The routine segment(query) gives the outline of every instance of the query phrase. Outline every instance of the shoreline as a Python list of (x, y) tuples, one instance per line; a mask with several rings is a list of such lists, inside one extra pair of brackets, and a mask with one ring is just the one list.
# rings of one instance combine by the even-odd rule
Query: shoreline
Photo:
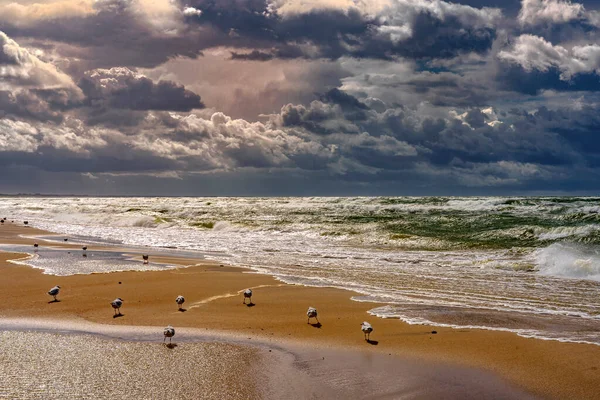
[[(341, 289), (307, 287), (285, 284), (269, 276), (243, 272), (248, 270), (234, 267), (220, 267), (216, 264), (200, 260), (166, 258), (167, 263), (201, 261), (203, 265), (159, 271), (117, 272), (86, 275), (56, 276), (43, 274), (42, 270), (8, 263), (12, 253), (0, 253), (1, 288), (9, 297), (0, 310), (0, 316), (7, 318), (44, 316), (54, 319), (79, 319), (109, 325), (176, 326), (201, 328), (211, 326), (222, 332), (232, 332), (275, 340), (291, 339), (300, 343), (378, 354), (388, 354), (476, 368), (495, 374), (508, 382), (540, 396), (550, 398), (592, 398), (598, 395), (600, 348), (595, 345), (528, 339), (506, 332), (470, 329), (458, 329), (407, 324), (397, 319), (382, 319), (366, 314), (378, 303), (364, 303), (351, 300), (355, 292)], [(33, 240), (18, 238), (18, 234), (35, 232), (35, 228), (23, 228), (10, 224), (0, 227), (0, 244), (7, 240), (29, 245)], [(359, 324), (364, 320), (370, 321), (375, 329), (372, 338), (378, 344), (370, 346), (364, 342)], [(114, 319), (108, 302), (119, 295), (124, 298), (123, 318)], [(318, 307), (321, 329), (306, 324), (305, 312), (308, 306)], [(60, 303), (48, 304), (47, 291), (57, 281), (63, 288)], [(240, 290), (253, 287), (256, 307), (242, 307)], [(179, 294), (186, 295), (186, 312), (178, 313), (174, 299)]]

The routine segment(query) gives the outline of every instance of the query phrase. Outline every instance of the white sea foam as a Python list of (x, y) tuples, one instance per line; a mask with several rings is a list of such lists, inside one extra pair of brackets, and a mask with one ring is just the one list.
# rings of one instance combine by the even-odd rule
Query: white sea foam
[(536, 251), (535, 256), (540, 274), (554, 276), (571, 278), (588, 279), (600, 281), (600, 252), (596, 249), (581, 246), (581, 245), (556, 243), (544, 248)]

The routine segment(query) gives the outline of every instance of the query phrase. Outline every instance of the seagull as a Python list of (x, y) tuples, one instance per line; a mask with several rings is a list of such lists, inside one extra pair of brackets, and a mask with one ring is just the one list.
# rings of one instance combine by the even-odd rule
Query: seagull
[(87, 246), (83, 246), (82, 249), (84, 251), (88, 250), (87, 249)]
[(56, 297), (59, 293), (60, 289), (60, 286), (56, 285), (55, 287), (51, 288), (48, 292), (48, 294), (54, 297), (54, 301), (58, 301)]
[(24, 221), (24, 225), (28, 225), (28, 221)]
[[(123, 303), (123, 301), (121, 298), (117, 298), (111, 302), (111, 304), (115, 311), (115, 315), (122, 315), (120, 311), (120, 309)], [(117, 312), (118, 310), (118, 314)]]
[(38, 247), (38, 243), (34, 243), (34, 248), (37, 248)]
[(144, 262), (142, 263), (147, 264), (148, 264), (148, 262), (149, 256), (147, 255), (142, 255)]
[(317, 309), (313, 307), (309, 307), (307, 313), (308, 318), (307, 323), (310, 323), (310, 319), (313, 318), (314, 318), (318, 321), (316, 322), (319, 323), (317, 316)]
[(175, 334), (175, 329), (170, 325), (165, 328), (164, 329), (164, 338), (163, 343), (165, 343), (167, 336), (170, 340), (170, 345), (171, 343), (172, 338)]
[(246, 289), (243, 293), (243, 304), (247, 304), (245, 302), (248, 297), (249, 301), (249, 304), (252, 304), (252, 299), (251, 301), (252, 294), (253, 294), (251, 289)]
[(65, 238), (63, 239), (65, 243), (66, 242), (68, 241), (68, 238)]
[[(177, 296), (177, 297), (175, 301), (179, 306), (179, 310), (183, 309), (182, 308), (182, 306), (185, 301), (185, 300), (184, 296), (181, 295)], [(165, 331), (166, 333), (166, 330)]]
[(373, 332), (373, 327), (366, 321), (361, 324), (361, 329), (363, 332), (365, 336), (365, 340), (368, 341), (370, 340), (370, 333)]

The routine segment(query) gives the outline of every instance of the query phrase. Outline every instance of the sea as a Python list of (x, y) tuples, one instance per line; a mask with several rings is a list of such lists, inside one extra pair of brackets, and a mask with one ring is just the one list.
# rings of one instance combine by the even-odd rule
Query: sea
[[(267, 274), (289, 284), (350, 289), (354, 301), (374, 303), (369, 314), (382, 318), (394, 318), (412, 324), (511, 331), (525, 337), (600, 345), (600, 198), (586, 197), (298, 197), (276, 198), (228, 197), (140, 197), (136, 198), (80, 197), (0, 197), (0, 218), (27, 220), (29, 225), (71, 237), (80, 242), (144, 247), (150, 251), (172, 251), (192, 254), (221, 263), (247, 267), (250, 271)], [(87, 259), (61, 267), (47, 265), (35, 255), (25, 263), (51, 274), (61, 275), (157, 268), (110, 259)]]

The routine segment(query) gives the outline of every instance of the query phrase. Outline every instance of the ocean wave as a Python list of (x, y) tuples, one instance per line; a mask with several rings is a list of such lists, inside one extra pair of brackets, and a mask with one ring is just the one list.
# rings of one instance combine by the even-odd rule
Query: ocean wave
[(534, 255), (539, 273), (543, 275), (600, 281), (600, 252), (598, 248), (572, 244), (555, 243), (545, 248), (537, 250)]

